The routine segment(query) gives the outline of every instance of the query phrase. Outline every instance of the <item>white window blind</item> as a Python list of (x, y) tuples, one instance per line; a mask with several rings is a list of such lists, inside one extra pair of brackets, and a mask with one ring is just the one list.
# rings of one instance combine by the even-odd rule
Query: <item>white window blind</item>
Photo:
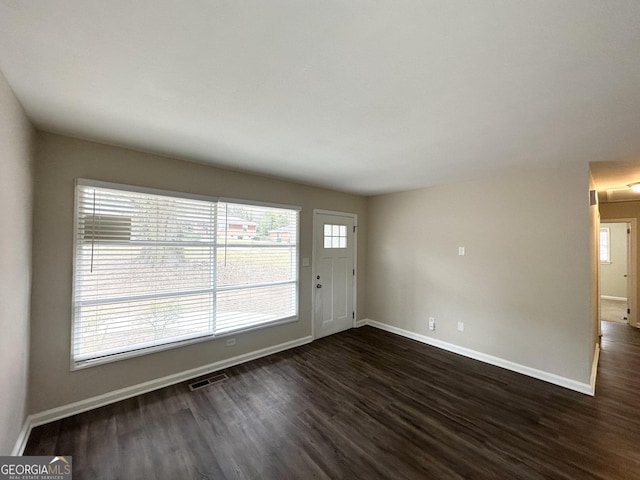
[(164, 192), (133, 191), (129, 187), (79, 180), (77, 185), (75, 248), (72, 356), (76, 366), (152, 351), (156, 347), (204, 338), (281, 321), (297, 316), (297, 247), (298, 209), (216, 201), (212, 199), (190, 198)]
[(294, 210), (225, 202), (218, 202), (218, 219), (219, 223), (217, 257), (216, 333), (223, 333), (297, 315), (297, 224), (298, 212)]

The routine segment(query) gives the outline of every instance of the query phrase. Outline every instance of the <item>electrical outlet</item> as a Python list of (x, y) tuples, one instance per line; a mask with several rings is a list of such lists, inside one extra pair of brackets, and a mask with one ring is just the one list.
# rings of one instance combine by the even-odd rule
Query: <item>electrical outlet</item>
[(233, 346), (237, 343), (236, 342), (235, 338), (231, 338), (226, 340), (226, 347)]
[(435, 318), (433, 317), (429, 317), (428, 322), (428, 326), (429, 330), (435, 330)]
[(459, 321), (458, 323), (457, 321), (457, 330), (461, 332), (464, 331), (464, 322)]
[(460, 256), (464, 256), (466, 255), (466, 251), (465, 247), (458, 247), (458, 255)]

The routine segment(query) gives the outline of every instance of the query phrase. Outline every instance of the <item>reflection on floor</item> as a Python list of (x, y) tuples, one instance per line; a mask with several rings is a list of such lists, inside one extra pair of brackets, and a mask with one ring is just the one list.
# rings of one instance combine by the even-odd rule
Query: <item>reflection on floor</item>
[(627, 302), (623, 301), (606, 299), (601, 299), (601, 320), (616, 322), (621, 323), (628, 323), (626, 318), (627, 314)]

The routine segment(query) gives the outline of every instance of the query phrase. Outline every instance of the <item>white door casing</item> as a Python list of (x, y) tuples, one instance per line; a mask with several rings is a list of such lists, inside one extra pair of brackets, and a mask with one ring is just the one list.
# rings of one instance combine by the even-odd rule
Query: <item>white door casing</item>
[(339, 332), (353, 327), (355, 322), (355, 277), (356, 228), (357, 217), (352, 214), (314, 210), (314, 218), (313, 243), (314, 247), (313, 266), (313, 309), (314, 337), (319, 338)]
[(601, 226), (605, 226), (608, 223), (627, 223), (628, 227), (627, 242), (627, 294), (628, 316), (628, 321), (629, 325), (638, 328), (640, 325), (638, 321), (637, 304), (637, 258), (636, 237), (638, 233), (637, 228), (637, 219), (633, 218), (620, 218), (610, 219), (601, 219)]

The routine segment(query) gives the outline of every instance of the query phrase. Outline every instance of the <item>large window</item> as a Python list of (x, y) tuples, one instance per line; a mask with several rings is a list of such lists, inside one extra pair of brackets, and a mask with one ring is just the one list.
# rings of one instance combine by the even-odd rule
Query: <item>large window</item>
[(78, 367), (143, 353), (168, 346), (295, 319), (297, 315), (298, 268), (297, 264), (298, 208), (248, 203), (158, 191), (79, 179), (76, 194), (76, 210), (72, 353), (74, 366)]

